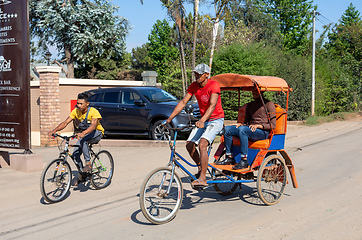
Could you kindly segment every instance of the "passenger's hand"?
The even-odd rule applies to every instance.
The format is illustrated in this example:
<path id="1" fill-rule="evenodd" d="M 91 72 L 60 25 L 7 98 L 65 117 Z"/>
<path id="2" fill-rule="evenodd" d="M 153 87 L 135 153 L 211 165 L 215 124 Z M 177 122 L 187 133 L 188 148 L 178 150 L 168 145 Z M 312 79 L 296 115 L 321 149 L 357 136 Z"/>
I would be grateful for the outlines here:
<path id="1" fill-rule="evenodd" d="M 204 128 L 204 122 L 199 120 L 199 122 L 198 120 L 195 124 L 196 127 L 200 128 Z"/>
<path id="2" fill-rule="evenodd" d="M 249 129 L 250 128 L 252 132 L 255 132 L 258 127 L 258 125 L 249 125 Z"/>

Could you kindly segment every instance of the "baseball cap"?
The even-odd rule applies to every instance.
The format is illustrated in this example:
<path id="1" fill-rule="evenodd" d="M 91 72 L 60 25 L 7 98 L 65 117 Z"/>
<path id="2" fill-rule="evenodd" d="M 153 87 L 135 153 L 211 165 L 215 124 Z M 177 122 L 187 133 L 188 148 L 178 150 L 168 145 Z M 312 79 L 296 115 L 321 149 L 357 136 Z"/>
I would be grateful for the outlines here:
<path id="1" fill-rule="evenodd" d="M 194 72 L 200 73 L 198 74 L 210 73 L 210 67 L 204 63 L 200 63 L 202 64 L 197 65 L 193 71 Z"/>

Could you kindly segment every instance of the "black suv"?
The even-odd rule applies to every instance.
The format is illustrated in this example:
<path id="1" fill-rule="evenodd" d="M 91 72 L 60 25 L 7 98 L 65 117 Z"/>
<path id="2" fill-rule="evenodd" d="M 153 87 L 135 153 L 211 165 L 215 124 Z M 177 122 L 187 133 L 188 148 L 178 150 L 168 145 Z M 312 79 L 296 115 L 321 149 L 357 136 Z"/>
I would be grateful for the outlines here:
<path id="1" fill-rule="evenodd" d="M 148 135 L 151 139 L 158 140 L 167 140 L 169 134 L 173 137 L 173 132 L 164 130 L 160 125 L 162 121 L 168 118 L 179 101 L 171 94 L 157 87 L 117 87 L 115 88 L 102 88 L 86 91 L 89 96 L 90 106 L 94 107 L 99 110 L 102 117 L 101 123 L 105 130 L 105 135 Z M 174 127 L 180 124 L 187 124 L 189 121 L 189 116 L 183 111 L 173 119 L 170 125 Z M 191 116 L 192 120 L 195 121 L 200 118 L 200 114 L 198 104 L 193 104 L 194 108 L 194 112 Z"/>

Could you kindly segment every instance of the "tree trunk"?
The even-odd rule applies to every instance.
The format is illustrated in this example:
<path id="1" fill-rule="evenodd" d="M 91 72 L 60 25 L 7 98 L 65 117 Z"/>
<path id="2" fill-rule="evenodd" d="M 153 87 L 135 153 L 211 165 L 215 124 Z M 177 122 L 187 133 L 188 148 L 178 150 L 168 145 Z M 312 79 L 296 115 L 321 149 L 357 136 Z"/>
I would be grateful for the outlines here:
<path id="1" fill-rule="evenodd" d="M 188 87 L 188 80 L 186 68 L 185 58 L 184 49 L 182 38 L 180 38 L 180 43 L 181 53 L 180 53 L 182 58 L 182 62 L 183 68 L 181 69 L 184 73 L 185 79 L 185 89 L 184 96 L 186 93 L 186 91 Z"/>
<path id="2" fill-rule="evenodd" d="M 194 3 L 194 24 L 193 41 L 193 53 L 192 64 L 192 71 L 195 68 L 196 64 L 196 48 L 197 30 L 198 13 L 199 7 L 199 0 L 195 0 Z M 195 81 L 195 77 L 193 73 L 192 76 L 192 81 Z"/>
<path id="3" fill-rule="evenodd" d="M 176 23 L 176 29 L 178 34 L 179 42 L 180 61 L 181 69 L 182 80 L 183 88 L 183 95 L 187 94 L 186 93 L 187 85 L 187 74 L 186 70 L 185 57 L 184 53 L 183 44 L 180 28 L 179 28 Z"/>
<path id="4" fill-rule="evenodd" d="M 74 78 L 74 61 L 72 55 L 70 51 L 70 46 L 66 45 L 65 46 L 64 51 L 65 49 L 65 55 L 66 59 L 67 67 L 66 77 L 69 78 Z"/>
<path id="5" fill-rule="evenodd" d="M 216 41 L 216 39 L 218 32 L 219 22 L 219 18 L 216 18 L 216 19 L 213 25 L 213 38 L 211 51 L 210 56 L 210 61 L 209 65 L 210 69 L 210 78 L 211 76 L 211 72 L 213 57 Z"/>

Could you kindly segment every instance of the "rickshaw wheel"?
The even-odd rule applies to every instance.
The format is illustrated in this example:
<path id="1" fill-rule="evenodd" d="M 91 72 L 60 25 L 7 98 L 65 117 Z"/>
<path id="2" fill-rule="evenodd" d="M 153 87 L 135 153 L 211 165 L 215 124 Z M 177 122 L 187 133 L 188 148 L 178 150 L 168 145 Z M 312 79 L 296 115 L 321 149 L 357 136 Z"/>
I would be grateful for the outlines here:
<path id="1" fill-rule="evenodd" d="M 238 183 L 234 183 L 229 180 L 227 177 L 223 175 L 219 175 L 219 177 L 213 168 L 213 174 L 211 175 L 215 175 L 215 180 L 228 180 L 230 181 L 230 182 L 224 183 L 215 183 L 213 184 L 215 191 L 221 195 L 226 196 L 232 194 L 237 188 L 239 184 Z M 224 149 L 218 158 L 213 162 L 222 161 L 225 157 L 225 153 L 226 153 L 225 149 Z M 240 174 L 239 176 L 238 174 L 237 180 L 240 180 L 241 178 Z"/>
<path id="2" fill-rule="evenodd" d="M 274 205 L 280 200 L 284 193 L 285 188 L 287 181 L 287 168 L 283 158 L 275 154 L 273 154 L 264 159 L 259 169 L 257 180 L 257 186 L 258 194 L 263 203 L 267 205 Z"/>
<path id="3" fill-rule="evenodd" d="M 234 183 L 229 180 L 226 176 L 215 176 L 215 180 L 227 180 L 231 182 L 224 183 L 214 183 L 213 185 L 216 192 L 223 196 L 226 196 L 232 194 L 237 188 L 239 184 L 238 183 Z M 237 176 L 237 180 L 239 180 L 241 179 L 241 175 L 238 174 Z M 236 176 L 233 177 L 236 178 Z"/>

